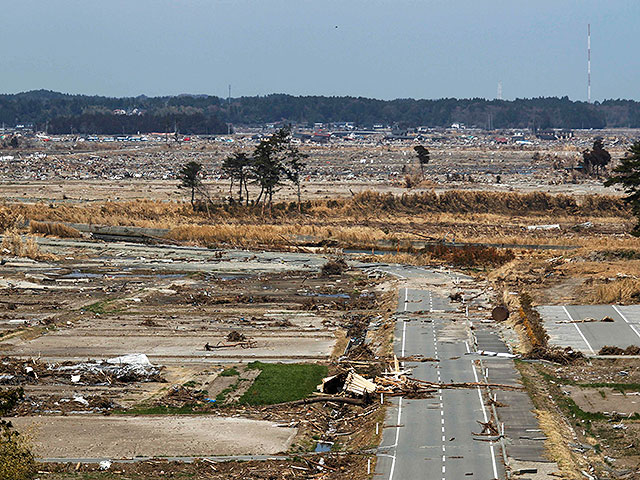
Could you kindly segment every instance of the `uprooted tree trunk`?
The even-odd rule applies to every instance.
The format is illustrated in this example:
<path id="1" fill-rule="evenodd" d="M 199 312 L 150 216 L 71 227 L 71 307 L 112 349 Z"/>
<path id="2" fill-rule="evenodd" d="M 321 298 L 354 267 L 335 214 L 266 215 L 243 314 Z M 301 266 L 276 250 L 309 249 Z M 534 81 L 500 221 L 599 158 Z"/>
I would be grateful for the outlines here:
<path id="1" fill-rule="evenodd" d="M 330 402 L 343 403 L 355 405 L 364 405 L 365 403 L 363 399 L 359 399 L 347 397 L 335 396 L 319 396 L 295 401 L 287 402 L 278 405 L 305 405 L 314 403 L 325 402 Z"/>

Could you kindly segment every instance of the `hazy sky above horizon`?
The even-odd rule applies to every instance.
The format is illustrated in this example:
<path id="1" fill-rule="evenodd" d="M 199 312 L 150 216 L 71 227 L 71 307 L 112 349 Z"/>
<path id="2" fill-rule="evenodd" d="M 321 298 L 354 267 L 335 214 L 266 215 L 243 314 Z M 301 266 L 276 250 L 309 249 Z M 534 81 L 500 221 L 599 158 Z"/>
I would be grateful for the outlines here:
<path id="1" fill-rule="evenodd" d="M 621 98 L 640 100 L 640 56 L 637 48 L 640 36 L 640 0 L 538 0 L 532 3 L 521 0 L 440 0 L 436 1 L 380 0 L 181 0 L 22 0 L 3 3 L 0 31 L 0 93 L 11 93 L 42 88 L 56 91 L 113 96 L 162 95 L 201 93 L 226 97 L 230 83 L 233 97 L 282 93 L 297 95 L 347 95 L 381 98 L 495 98 L 499 81 L 505 99 L 546 96 L 568 96 L 574 100 L 586 100 L 586 69 L 587 23 L 592 23 L 592 99 Z"/>

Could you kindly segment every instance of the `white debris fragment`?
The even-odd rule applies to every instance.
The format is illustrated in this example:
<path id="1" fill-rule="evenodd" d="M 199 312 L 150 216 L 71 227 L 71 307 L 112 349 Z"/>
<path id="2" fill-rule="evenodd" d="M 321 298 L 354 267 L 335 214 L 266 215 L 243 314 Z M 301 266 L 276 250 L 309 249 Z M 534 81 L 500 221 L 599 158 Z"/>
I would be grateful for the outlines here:
<path id="1" fill-rule="evenodd" d="M 73 401 L 74 401 L 81 404 L 85 406 L 89 406 L 89 402 L 82 396 L 80 395 L 76 395 L 73 397 Z"/>
<path id="2" fill-rule="evenodd" d="M 117 357 L 111 358 L 105 361 L 110 364 L 123 365 L 121 364 L 131 365 L 150 366 L 152 365 L 145 353 L 143 354 L 137 353 L 139 354 L 129 354 Z"/>
<path id="3" fill-rule="evenodd" d="M 545 225 L 533 225 L 527 226 L 528 231 L 529 230 L 547 230 L 560 229 L 560 225 L 558 224 L 549 224 Z"/>
<path id="4" fill-rule="evenodd" d="M 479 350 L 475 353 L 482 356 L 487 356 L 503 358 L 517 358 L 517 355 L 511 354 L 512 353 L 497 352 L 481 350 Z"/>

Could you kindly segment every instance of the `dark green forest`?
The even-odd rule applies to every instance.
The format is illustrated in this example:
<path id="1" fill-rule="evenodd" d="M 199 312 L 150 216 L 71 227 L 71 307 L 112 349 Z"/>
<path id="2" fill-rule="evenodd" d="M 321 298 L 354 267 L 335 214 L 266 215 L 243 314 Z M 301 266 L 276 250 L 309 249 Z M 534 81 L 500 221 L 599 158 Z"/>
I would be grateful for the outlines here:
<path id="1" fill-rule="evenodd" d="M 215 96 L 191 95 L 152 97 L 143 96 L 123 98 L 65 94 L 44 90 L 0 95 L 0 121 L 10 126 L 20 123 L 33 123 L 39 131 L 46 128 L 49 133 L 124 134 L 178 131 L 185 134 L 209 134 L 226 133 L 229 123 L 236 125 L 257 125 L 272 122 L 314 123 L 319 122 L 352 122 L 361 127 L 370 127 L 375 124 L 398 125 L 402 127 L 444 127 L 456 123 L 483 128 L 527 128 L 534 129 L 567 128 L 576 129 L 583 128 L 640 127 L 640 102 L 629 100 L 608 100 L 591 104 L 555 97 L 512 100 L 457 99 L 419 100 L 411 99 L 381 100 L 357 97 L 294 96 L 282 94 L 236 98 L 229 101 Z M 125 110 L 129 115 L 113 115 L 115 109 Z M 141 115 L 131 114 L 134 109 L 142 111 Z"/>

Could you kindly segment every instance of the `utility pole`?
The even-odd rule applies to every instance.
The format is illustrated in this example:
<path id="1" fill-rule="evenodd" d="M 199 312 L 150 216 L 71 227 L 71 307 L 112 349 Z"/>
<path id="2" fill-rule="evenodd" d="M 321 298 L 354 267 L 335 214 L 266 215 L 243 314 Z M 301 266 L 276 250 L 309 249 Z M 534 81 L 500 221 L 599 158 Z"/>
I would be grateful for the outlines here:
<path id="1" fill-rule="evenodd" d="M 228 108 L 228 112 L 227 114 L 228 120 L 231 120 L 230 116 L 231 114 L 231 84 L 229 84 L 228 87 L 228 103 L 227 101 Z M 231 135 L 231 123 L 229 122 L 227 123 L 228 129 L 228 135 Z"/>
<path id="2" fill-rule="evenodd" d="M 587 71 L 587 88 L 588 100 L 587 98 L 588 103 L 591 103 L 591 41 L 590 28 L 590 24 L 588 24 L 588 31 L 587 48 L 588 52 Z"/>

